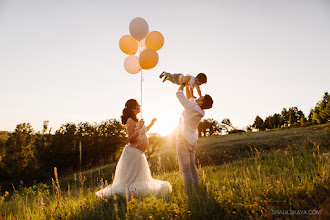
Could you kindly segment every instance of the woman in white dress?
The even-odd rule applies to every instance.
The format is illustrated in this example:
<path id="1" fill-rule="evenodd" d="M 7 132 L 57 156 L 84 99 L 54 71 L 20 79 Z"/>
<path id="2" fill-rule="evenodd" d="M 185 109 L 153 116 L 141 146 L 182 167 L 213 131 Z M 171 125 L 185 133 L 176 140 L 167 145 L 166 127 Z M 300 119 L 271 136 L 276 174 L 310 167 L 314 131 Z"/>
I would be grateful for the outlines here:
<path id="1" fill-rule="evenodd" d="M 128 143 L 123 150 L 117 165 L 116 168 L 113 183 L 109 185 L 105 188 L 96 192 L 97 196 L 107 199 L 114 195 L 119 195 L 125 198 L 127 195 L 129 199 L 132 192 L 134 197 L 141 196 L 146 196 L 152 194 L 167 194 L 172 192 L 172 187 L 169 182 L 155 179 L 152 178 L 148 163 L 144 153 L 148 146 L 148 140 L 146 133 L 152 126 L 157 119 L 153 119 L 150 125 L 146 126 L 145 127 L 143 119 L 138 120 L 136 116 L 140 111 L 140 106 L 136 100 L 131 99 L 126 102 L 121 118 L 122 123 L 126 125 L 128 134 Z"/>

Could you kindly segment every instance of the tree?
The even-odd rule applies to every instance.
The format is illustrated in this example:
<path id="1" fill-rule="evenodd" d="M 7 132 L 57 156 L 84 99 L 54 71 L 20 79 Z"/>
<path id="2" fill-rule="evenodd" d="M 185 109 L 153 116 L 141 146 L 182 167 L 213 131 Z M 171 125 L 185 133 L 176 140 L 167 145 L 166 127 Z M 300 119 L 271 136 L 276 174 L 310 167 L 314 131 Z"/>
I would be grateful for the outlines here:
<path id="1" fill-rule="evenodd" d="M 51 128 L 49 128 L 49 121 L 44 121 L 43 124 L 43 128 L 42 133 L 37 133 L 35 137 L 35 143 L 34 141 L 35 148 L 35 152 L 36 162 L 38 165 L 39 172 L 39 176 L 45 178 L 53 171 L 53 167 L 52 166 L 51 167 L 49 162 L 52 161 L 52 152 L 51 148 L 53 139 L 53 135 L 51 133 Z"/>
<path id="2" fill-rule="evenodd" d="M 101 138 L 101 143 L 102 147 L 101 151 L 103 155 L 103 157 L 104 163 L 108 163 L 110 159 L 113 161 L 115 161 L 117 157 L 117 151 L 127 143 L 127 134 L 126 127 L 119 122 L 119 121 L 115 119 L 110 119 L 112 120 L 105 121 L 100 124 L 97 129 L 99 134 Z"/>
<path id="3" fill-rule="evenodd" d="M 272 119 L 272 128 L 275 129 L 275 128 L 279 128 L 282 126 L 280 125 L 281 115 L 276 113 L 272 116 L 271 121 Z"/>
<path id="4" fill-rule="evenodd" d="M 35 158 L 34 139 L 34 131 L 32 127 L 29 123 L 22 123 L 17 125 L 15 130 L 11 137 L 6 141 L 5 148 L 6 154 L 3 160 L 6 166 L 6 169 L 11 176 L 12 177 L 24 177 L 28 173 L 32 171 L 34 167 L 35 163 L 34 158 Z"/>
<path id="5" fill-rule="evenodd" d="M 253 127 L 252 125 L 248 125 L 247 127 L 246 125 L 246 130 L 247 132 L 251 132 Z"/>
<path id="6" fill-rule="evenodd" d="M 267 116 L 264 121 L 263 129 L 271 129 L 272 128 L 271 125 L 271 116 Z"/>
<path id="7" fill-rule="evenodd" d="M 257 115 L 252 126 L 257 129 L 262 130 L 266 129 L 264 127 L 264 123 L 263 119 L 262 119 L 258 116 Z"/>
<path id="8" fill-rule="evenodd" d="M 315 123 L 319 124 L 323 124 L 330 120 L 330 108 L 329 104 L 330 94 L 329 96 L 328 92 L 325 92 L 322 100 L 317 103 L 312 113 L 312 121 Z"/>
<path id="9" fill-rule="evenodd" d="M 288 112 L 286 108 L 283 108 L 282 113 L 281 111 L 280 124 L 282 126 L 288 126 L 288 120 L 289 120 L 288 116 Z"/>
<path id="10" fill-rule="evenodd" d="M 6 140 L 9 138 L 5 138 L 5 134 L 0 133 L 0 180 L 1 180 L 5 177 L 7 173 L 5 168 L 5 164 L 3 160 L 4 160 L 6 154 L 5 151 L 5 146 Z"/>
<path id="11" fill-rule="evenodd" d="M 299 111 L 297 107 L 290 107 L 287 114 L 288 114 L 288 125 L 292 126 L 297 122 L 299 121 L 299 117 L 298 112 Z"/>
<path id="12" fill-rule="evenodd" d="M 200 122 L 198 127 L 199 135 L 200 136 L 212 136 L 220 134 L 222 129 L 220 125 L 216 120 L 212 119 L 205 119 Z"/>
<path id="13" fill-rule="evenodd" d="M 313 109 L 310 109 L 310 114 L 309 112 L 308 119 L 307 118 L 308 122 L 312 122 Z"/>
<path id="14" fill-rule="evenodd" d="M 232 125 L 232 124 L 229 118 L 225 118 L 222 120 L 222 124 L 226 127 L 225 128 L 227 131 L 228 132 L 232 130 L 236 130 Z"/>
<path id="15" fill-rule="evenodd" d="M 303 112 L 300 110 L 298 112 L 299 118 L 299 122 L 300 126 L 304 127 L 305 125 L 306 127 L 306 121 L 307 121 L 305 116 Z"/>
<path id="16" fill-rule="evenodd" d="M 160 137 L 160 135 L 156 133 L 151 133 L 149 136 L 148 141 L 149 139 L 149 144 L 147 150 L 147 156 L 148 160 L 150 158 L 152 154 L 154 154 L 159 147 L 160 146 L 164 143 L 164 141 L 162 137 Z"/>

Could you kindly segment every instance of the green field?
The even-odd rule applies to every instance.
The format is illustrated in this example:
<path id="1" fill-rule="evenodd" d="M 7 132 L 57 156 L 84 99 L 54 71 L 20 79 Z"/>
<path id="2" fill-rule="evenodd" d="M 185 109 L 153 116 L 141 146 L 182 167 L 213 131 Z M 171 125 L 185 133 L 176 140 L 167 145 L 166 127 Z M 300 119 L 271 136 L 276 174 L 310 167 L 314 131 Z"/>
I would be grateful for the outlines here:
<path id="1" fill-rule="evenodd" d="M 57 178 L 53 175 L 53 181 L 48 184 L 37 184 L 30 187 L 23 187 L 10 194 L 6 193 L 0 197 L 0 219 L 57 219 L 61 218 L 78 219 L 215 219 L 268 219 L 292 217 L 288 215 L 273 215 L 275 210 L 313 210 L 314 215 L 294 215 L 298 218 L 330 218 L 330 125 L 301 128 L 272 130 L 268 131 L 200 138 L 196 154 L 200 181 L 200 187 L 189 202 L 184 192 L 182 176 L 178 170 L 175 152 L 175 141 L 169 137 L 166 142 L 149 161 L 154 178 L 166 180 L 172 184 L 173 190 L 172 194 L 162 198 L 153 196 L 145 198 L 134 198 L 130 201 L 122 198 L 116 198 L 106 201 L 102 200 L 95 196 L 95 192 L 110 183 L 115 169 L 115 164 L 90 170 L 64 177 Z"/>

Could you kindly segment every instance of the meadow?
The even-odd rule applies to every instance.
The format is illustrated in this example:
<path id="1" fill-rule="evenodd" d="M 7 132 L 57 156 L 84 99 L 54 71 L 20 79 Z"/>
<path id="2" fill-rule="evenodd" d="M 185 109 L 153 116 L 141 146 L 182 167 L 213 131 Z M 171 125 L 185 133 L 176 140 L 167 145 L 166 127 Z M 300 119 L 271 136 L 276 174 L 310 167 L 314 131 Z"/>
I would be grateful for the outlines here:
<path id="1" fill-rule="evenodd" d="M 175 151 L 175 141 L 173 137 L 168 137 L 158 150 L 149 160 L 151 170 L 154 178 L 168 181 L 172 184 L 173 192 L 167 196 L 152 196 L 144 198 L 125 198 L 115 197 L 106 201 L 95 196 L 95 192 L 111 183 L 116 163 L 66 176 L 59 176 L 55 167 L 53 175 L 48 183 L 38 183 L 29 187 L 22 185 L 12 193 L 5 192 L 0 198 L 0 219 L 172 219 L 270 219 L 291 217 L 290 212 L 285 214 L 285 210 L 295 210 L 308 211 L 308 213 L 295 213 L 296 218 L 326 218 L 330 216 L 330 124 L 326 125 L 288 129 L 283 129 L 208 137 L 200 138 L 196 152 L 198 171 L 200 178 L 200 186 L 189 201 L 184 192 L 182 176 L 178 169 Z"/>

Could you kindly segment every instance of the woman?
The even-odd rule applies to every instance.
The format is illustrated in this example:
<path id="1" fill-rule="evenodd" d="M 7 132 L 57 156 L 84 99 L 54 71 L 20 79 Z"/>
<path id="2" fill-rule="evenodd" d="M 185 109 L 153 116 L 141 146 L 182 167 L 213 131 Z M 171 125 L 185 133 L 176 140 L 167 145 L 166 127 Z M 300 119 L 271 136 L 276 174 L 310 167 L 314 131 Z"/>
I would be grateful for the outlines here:
<path id="1" fill-rule="evenodd" d="M 131 195 L 132 192 L 134 196 L 146 196 L 150 194 L 166 194 L 172 192 L 172 187 L 169 182 L 155 179 L 152 178 L 149 166 L 144 153 L 148 146 L 148 140 L 146 133 L 152 126 L 157 119 L 152 120 L 151 124 L 146 127 L 142 119 L 139 121 L 136 116 L 140 111 L 140 106 L 136 100 L 131 99 L 126 102 L 121 118 L 122 123 L 126 125 L 128 134 L 128 138 L 129 144 L 125 146 L 117 165 L 113 182 L 105 188 L 97 192 L 96 195 L 102 198 L 108 198 L 114 195 L 119 195 L 125 198 L 127 195 Z"/>

